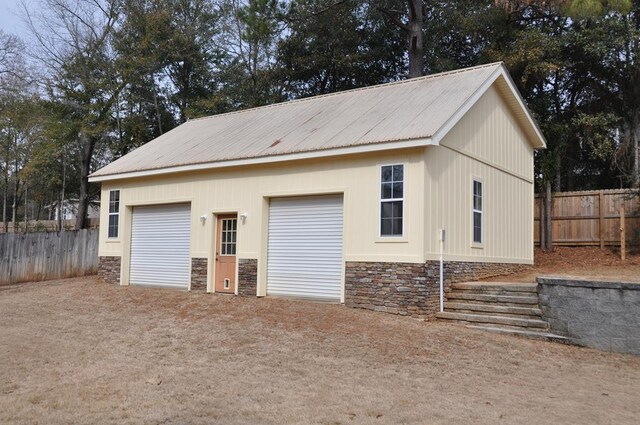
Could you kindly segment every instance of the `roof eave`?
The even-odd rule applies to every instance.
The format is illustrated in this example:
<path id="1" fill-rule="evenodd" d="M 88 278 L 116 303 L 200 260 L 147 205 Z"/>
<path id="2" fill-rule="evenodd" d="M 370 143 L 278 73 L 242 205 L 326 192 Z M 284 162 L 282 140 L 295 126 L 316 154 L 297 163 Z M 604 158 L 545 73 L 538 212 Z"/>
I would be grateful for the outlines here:
<path id="1" fill-rule="evenodd" d="M 301 160 L 365 153 L 429 146 L 436 144 L 431 137 L 425 137 L 409 140 L 385 142 L 365 145 L 305 152 L 233 160 L 175 166 L 162 168 L 100 175 L 99 170 L 89 176 L 89 182 L 101 182 L 137 178 L 186 172 L 208 170 L 233 167 Z"/>
<path id="2" fill-rule="evenodd" d="M 539 127 L 525 103 L 504 65 L 502 63 L 469 98 L 445 123 L 433 136 L 433 144 L 438 144 L 446 135 L 466 114 L 496 81 L 502 76 L 504 81 L 508 87 L 511 94 L 516 101 L 523 114 L 523 119 L 527 134 L 534 149 L 542 149 L 546 148 L 546 140 Z"/>

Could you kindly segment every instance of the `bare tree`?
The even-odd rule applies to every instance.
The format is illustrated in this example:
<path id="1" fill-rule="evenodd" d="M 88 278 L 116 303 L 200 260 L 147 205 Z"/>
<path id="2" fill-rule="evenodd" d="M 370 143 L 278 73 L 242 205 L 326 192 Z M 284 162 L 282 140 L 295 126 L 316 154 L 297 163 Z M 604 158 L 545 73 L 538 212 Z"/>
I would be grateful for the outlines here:
<path id="1" fill-rule="evenodd" d="M 29 10 L 25 5 L 24 10 L 32 33 L 38 46 L 35 56 L 48 70 L 47 88 L 53 100 L 57 101 L 63 108 L 70 126 L 75 127 L 75 141 L 79 155 L 80 171 L 79 202 L 75 228 L 86 228 L 89 197 L 88 178 L 97 143 L 108 137 L 110 116 L 119 93 L 124 87 L 123 79 L 118 75 L 113 46 L 113 35 L 121 12 L 122 0 L 42 0 L 37 11 Z"/>

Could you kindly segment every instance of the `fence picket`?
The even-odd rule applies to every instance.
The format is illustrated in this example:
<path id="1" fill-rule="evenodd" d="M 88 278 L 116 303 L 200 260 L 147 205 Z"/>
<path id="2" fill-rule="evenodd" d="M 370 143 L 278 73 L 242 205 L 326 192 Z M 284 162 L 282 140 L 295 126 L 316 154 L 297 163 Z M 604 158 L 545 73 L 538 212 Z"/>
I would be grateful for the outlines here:
<path id="1" fill-rule="evenodd" d="M 619 246 L 621 242 L 619 229 L 620 225 L 619 209 L 623 204 L 627 212 L 626 219 L 626 239 L 629 244 L 640 244 L 640 198 L 637 191 L 622 189 L 612 190 L 565 192 L 553 193 L 552 198 L 552 236 L 554 245 L 577 246 Z M 539 211 L 543 195 L 536 195 L 534 211 L 534 241 L 536 245 L 540 245 L 540 227 L 541 219 Z"/>
<path id="2" fill-rule="evenodd" d="M 0 284 L 53 279 L 88 275 L 97 273 L 98 265 L 98 239 L 99 231 L 95 229 L 85 229 L 79 231 L 43 232 L 24 234 L 14 233 L 0 234 Z"/>

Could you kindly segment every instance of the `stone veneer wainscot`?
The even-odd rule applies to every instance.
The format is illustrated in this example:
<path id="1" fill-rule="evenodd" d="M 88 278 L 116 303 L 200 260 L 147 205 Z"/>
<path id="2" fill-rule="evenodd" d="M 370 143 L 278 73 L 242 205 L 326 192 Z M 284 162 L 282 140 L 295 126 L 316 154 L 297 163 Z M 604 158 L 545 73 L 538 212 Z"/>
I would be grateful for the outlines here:
<path id="1" fill-rule="evenodd" d="M 121 257 L 115 256 L 100 256 L 99 258 L 98 275 L 102 280 L 108 283 L 116 284 L 120 284 L 121 262 Z"/>
<path id="2" fill-rule="evenodd" d="M 420 318 L 430 318 L 438 311 L 439 301 L 439 261 L 429 261 L 424 264 L 416 263 L 347 262 L 345 273 L 345 304 L 349 307 L 360 308 Z M 444 262 L 445 295 L 451 284 L 509 274 L 525 270 L 530 266 L 518 264 L 498 263 Z"/>
<path id="3" fill-rule="evenodd" d="M 208 260 L 205 258 L 191 258 L 191 291 L 206 291 L 207 287 L 207 270 Z"/>
<path id="4" fill-rule="evenodd" d="M 238 295 L 247 296 L 256 296 L 257 292 L 257 259 L 248 259 L 240 258 L 238 261 Z"/>

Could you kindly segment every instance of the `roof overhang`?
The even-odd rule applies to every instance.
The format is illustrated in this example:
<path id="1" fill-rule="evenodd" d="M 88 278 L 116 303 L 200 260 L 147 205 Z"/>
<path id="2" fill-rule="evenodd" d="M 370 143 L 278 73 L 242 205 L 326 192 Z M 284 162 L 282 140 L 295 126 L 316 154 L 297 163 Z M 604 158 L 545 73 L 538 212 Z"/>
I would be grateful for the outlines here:
<path id="1" fill-rule="evenodd" d="M 503 63 L 498 68 L 492 74 L 456 112 L 432 137 L 434 144 L 438 144 L 444 137 L 466 114 L 476 103 L 480 98 L 495 83 L 498 89 L 506 99 L 515 117 L 523 129 L 534 149 L 542 149 L 546 148 L 546 140 L 539 127 L 525 103 Z"/>
<path id="2" fill-rule="evenodd" d="M 318 150 L 224 160 L 212 162 L 195 163 L 134 171 L 127 171 L 119 173 L 101 174 L 100 170 L 89 176 L 89 182 L 99 182 L 152 176 L 233 167 L 329 157 L 345 155 L 438 145 L 441 141 L 491 87 L 495 86 L 508 104 L 511 112 L 535 150 L 546 148 L 546 141 L 539 127 L 525 103 L 504 65 L 501 63 L 477 88 L 445 122 L 434 134 L 412 139 L 389 140 L 380 142 Z"/>
<path id="3" fill-rule="evenodd" d="M 423 147 L 436 144 L 431 137 L 399 141 L 393 141 L 349 147 L 297 153 L 241 159 L 195 164 L 182 165 L 178 166 L 121 173 L 105 175 L 89 175 L 89 182 L 100 182 L 163 175 L 174 173 L 198 171 L 243 166 L 275 163 L 289 161 L 322 158 L 354 154 L 375 152 L 419 147 Z"/>

